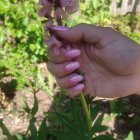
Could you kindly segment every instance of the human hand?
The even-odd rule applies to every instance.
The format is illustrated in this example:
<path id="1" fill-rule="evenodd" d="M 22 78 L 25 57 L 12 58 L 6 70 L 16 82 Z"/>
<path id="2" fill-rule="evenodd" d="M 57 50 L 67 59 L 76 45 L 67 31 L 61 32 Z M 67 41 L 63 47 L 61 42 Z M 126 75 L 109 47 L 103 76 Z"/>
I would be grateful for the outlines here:
<path id="1" fill-rule="evenodd" d="M 55 47 L 49 47 L 54 45 L 56 46 L 61 44 L 61 41 L 55 41 L 49 46 L 48 53 L 50 60 L 48 63 L 48 69 L 56 78 L 58 85 L 66 89 L 69 96 L 73 97 L 79 95 L 83 89 L 84 93 L 92 96 L 107 97 L 120 97 L 129 95 L 135 93 L 139 91 L 140 73 L 140 49 L 139 45 L 130 39 L 116 31 L 110 28 L 100 27 L 95 26 L 86 24 L 81 24 L 71 28 L 66 31 L 57 31 L 57 33 L 61 39 L 65 40 L 71 44 L 71 46 L 66 46 L 60 50 L 60 54 L 55 54 Z M 77 70 L 84 73 L 83 77 L 77 74 L 76 71 Z M 78 83 L 84 79 L 84 83 Z"/>

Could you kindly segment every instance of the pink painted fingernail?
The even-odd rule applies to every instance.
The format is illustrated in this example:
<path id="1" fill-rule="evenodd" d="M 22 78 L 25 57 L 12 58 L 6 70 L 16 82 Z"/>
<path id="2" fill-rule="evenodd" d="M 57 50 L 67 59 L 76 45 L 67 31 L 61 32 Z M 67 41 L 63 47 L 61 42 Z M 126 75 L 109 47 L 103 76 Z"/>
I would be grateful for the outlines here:
<path id="1" fill-rule="evenodd" d="M 75 70 L 79 68 L 80 66 L 81 65 L 77 62 L 73 62 L 69 64 L 67 65 L 66 65 L 65 69 L 69 71 Z"/>
<path id="2" fill-rule="evenodd" d="M 78 85 L 74 87 L 75 92 L 76 91 L 80 91 L 84 89 L 84 84 L 78 84 Z"/>
<path id="3" fill-rule="evenodd" d="M 72 50 L 68 52 L 66 52 L 66 56 L 69 57 L 76 57 L 80 55 L 81 53 L 81 51 L 77 49 L 73 50 Z"/>
<path id="4" fill-rule="evenodd" d="M 73 77 L 70 79 L 70 82 L 74 83 L 79 82 L 83 80 L 83 77 L 81 75 L 77 75 Z"/>
<path id="5" fill-rule="evenodd" d="M 66 31 L 70 28 L 63 26 L 55 26 L 51 28 L 58 31 Z"/>

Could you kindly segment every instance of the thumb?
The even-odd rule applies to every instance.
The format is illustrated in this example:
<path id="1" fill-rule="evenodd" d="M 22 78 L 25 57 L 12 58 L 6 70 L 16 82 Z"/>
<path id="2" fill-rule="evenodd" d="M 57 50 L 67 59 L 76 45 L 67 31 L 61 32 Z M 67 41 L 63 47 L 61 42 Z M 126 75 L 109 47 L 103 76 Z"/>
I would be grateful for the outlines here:
<path id="1" fill-rule="evenodd" d="M 62 30 L 58 29 L 60 28 L 58 27 L 54 29 L 57 30 L 57 34 L 63 39 L 73 43 L 77 43 L 83 41 L 87 43 L 96 43 L 100 41 L 103 37 L 104 36 L 106 35 L 106 31 L 105 33 L 106 28 L 102 27 L 94 26 L 95 25 L 84 24 L 80 24 L 71 28 L 66 28 Z"/>

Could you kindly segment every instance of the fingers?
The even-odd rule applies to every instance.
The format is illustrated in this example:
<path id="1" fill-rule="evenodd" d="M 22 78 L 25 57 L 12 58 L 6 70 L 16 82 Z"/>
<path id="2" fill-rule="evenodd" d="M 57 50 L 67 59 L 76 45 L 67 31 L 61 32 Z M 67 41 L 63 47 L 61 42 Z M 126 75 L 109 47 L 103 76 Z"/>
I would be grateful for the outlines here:
<path id="1" fill-rule="evenodd" d="M 57 30 L 57 32 L 59 36 L 65 40 L 69 41 L 70 42 L 76 43 L 82 41 L 84 41 L 88 43 L 95 43 L 99 41 L 105 36 L 106 36 L 106 28 L 102 27 L 94 26 L 95 25 L 84 24 L 80 24 L 67 30 L 62 30 L 64 31 L 59 30 L 59 26 L 58 29 L 58 31 L 56 27 L 55 30 Z"/>
<path id="2" fill-rule="evenodd" d="M 51 36 L 49 40 L 47 37 L 46 37 L 44 41 L 45 43 L 48 47 L 49 48 L 47 49 L 52 48 L 54 49 L 54 53 L 55 55 L 59 55 L 60 53 L 60 49 L 62 45 L 63 44 L 59 41 L 53 36 L 52 37 Z"/>
<path id="3" fill-rule="evenodd" d="M 61 87 L 64 88 L 69 88 L 76 85 L 83 80 L 83 76 L 82 76 L 78 74 L 75 73 L 71 74 L 65 77 L 61 78 L 56 77 L 57 84 Z"/>
<path id="4" fill-rule="evenodd" d="M 74 62 L 74 61 L 58 64 L 52 63 L 50 60 L 47 64 L 48 70 L 56 77 L 63 77 L 73 72 L 79 68 L 80 66 L 79 62 Z"/>
<path id="5" fill-rule="evenodd" d="M 54 48 L 55 47 L 48 48 L 48 52 L 47 50 L 48 54 L 47 52 L 49 58 L 52 62 L 60 64 L 58 63 L 62 63 L 72 60 L 77 57 L 80 56 L 81 52 L 79 49 L 67 49 L 68 46 L 65 47 L 67 48 L 61 48 L 59 55 L 58 55 L 55 53 L 53 52 L 55 51 Z"/>
<path id="6" fill-rule="evenodd" d="M 77 84 L 77 85 L 70 88 L 68 88 L 66 93 L 68 93 L 66 95 L 70 97 L 74 97 L 79 95 L 80 93 L 81 95 L 81 91 L 82 92 L 84 88 L 84 84 L 82 83 L 81 83 Z"/>
<path id="7" fill-rule="evenodd" d="M 66 62 L 72 60 L 77 57 L 80 56 L 81 52 L 79 49 L 76 48 L 78 48 L 76 44 L 66 44 L 66 46 L 62 47 L 62 43 L 55 38 L 56 37 L 54 37 L 49 38 L 51 39 L 45 40 L 45 42 L 48 46 L 47 51 L 48 56 L 51 61 L 55 63 L 61 63 Z"/>

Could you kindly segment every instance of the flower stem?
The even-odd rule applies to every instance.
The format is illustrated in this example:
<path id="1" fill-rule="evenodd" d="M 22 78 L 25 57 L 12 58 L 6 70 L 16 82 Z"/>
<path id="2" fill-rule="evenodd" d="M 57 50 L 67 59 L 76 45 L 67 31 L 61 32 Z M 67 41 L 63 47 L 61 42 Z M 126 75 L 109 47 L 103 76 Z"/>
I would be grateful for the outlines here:
<path id="1" fill-rule="evenodd" d="M 90 131 L 92 127 L 92 123 L 89 110 L 87 105 L 86 100 L 84 96 L 83 91 L 80 95 L 80 98 L 83 108 L 87 121 L 89 129 Z"/>
<path id="2" fill-rule="evenodd" d="M 90 131 L 92 127 L 92 123 L 90 115 L 90 112 L 87 105 L 86 100 L 84 96 L 83 91 L 80 95 L 80 98 L 83 108 L 87 121 L 89 129 L 89 131 Z M 58 26 L 62 26 L 63 25 L 61 17 L 58 17 L 60 18 L 57 18 L 57 21 L 56 19 Z M 58 7 L 57 2 L 56 0 L 55 3 L 56 1 L 55 6 L 55 10 L 58 8 L 57 5 Z"/>

